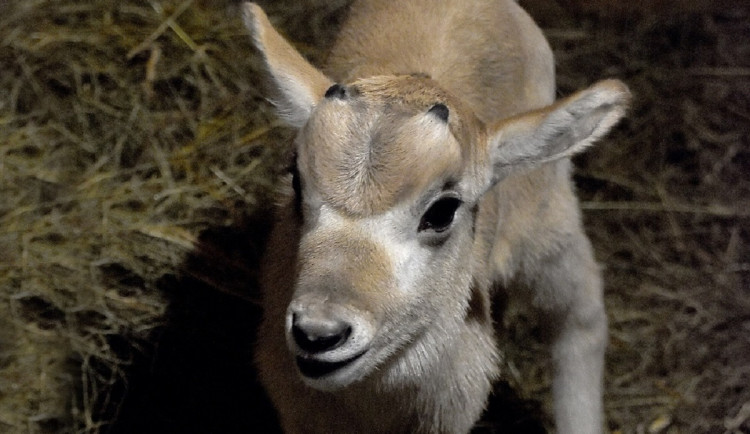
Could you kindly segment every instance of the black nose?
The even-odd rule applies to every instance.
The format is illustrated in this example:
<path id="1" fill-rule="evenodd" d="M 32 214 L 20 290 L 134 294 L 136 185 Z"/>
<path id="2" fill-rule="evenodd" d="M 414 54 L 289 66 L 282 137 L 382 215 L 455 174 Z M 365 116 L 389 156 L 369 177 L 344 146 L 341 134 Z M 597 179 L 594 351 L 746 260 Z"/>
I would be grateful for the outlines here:
<path id="1" fill-rule="evenodd" d="M 297 346 L 304 351 L 311 353 L 318 353 L 334 349 L 342 345 L 347 339 L 351 333 L 352 329 L 350 325 L 344 322 L 326 319 L 319 319 L 307 318 L 303 316 L 293 315 L 292 335 Z"/>

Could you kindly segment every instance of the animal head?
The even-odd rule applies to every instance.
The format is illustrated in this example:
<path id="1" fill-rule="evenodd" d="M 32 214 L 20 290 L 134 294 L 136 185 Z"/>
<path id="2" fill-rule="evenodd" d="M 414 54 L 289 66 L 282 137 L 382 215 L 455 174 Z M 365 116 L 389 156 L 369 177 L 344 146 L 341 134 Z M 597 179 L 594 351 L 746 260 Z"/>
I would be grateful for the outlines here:
<path id="1" fill-rule="evenodd" d="M 334 83 L 307 61 L 275 31 L 260 8 L 253 4 L 245 4 L 245 22 L 265 63 L 276 93 L 274 101 L 281 116 L 298 129 L 294 178 L 294 218 L 301 229 L 298 244 L 287 247 L 297 250 L 297 264 L 284 264 L 295 276 L 293 288 L 266 288 L 267 292 L 288 291 L 285 328 L 288 346 L 307 385 L 328 391 L 350 385 L 389 363 L 387 372 L 417 374 L 435 359 L 419 355 L 434 350 L 436 333 L 449 334 L 465 320 L 472 300 L 472 281 L 476 264 L 472 261 L 477 205 L 483 194 L 513 171 L 525 170 L 577 153 L 606 133 L 624 113 L 629 92 L 619 81 L 604 81 L 546 108 L 486 126 L 459 98 L 442 89 L 438 83 L 420 74 L 366 77 L 349 83 Z M 393 357 L 409 351 L 411 357 Z"/>

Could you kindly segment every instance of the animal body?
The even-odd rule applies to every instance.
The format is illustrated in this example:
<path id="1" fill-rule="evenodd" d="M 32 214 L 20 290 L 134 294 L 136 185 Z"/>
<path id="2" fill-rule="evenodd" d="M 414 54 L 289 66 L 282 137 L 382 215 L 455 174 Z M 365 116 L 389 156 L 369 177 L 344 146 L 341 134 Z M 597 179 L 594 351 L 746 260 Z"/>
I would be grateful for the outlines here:
<path id="1" fill-rule="evenodd" d="M 498 371 L 501 352 L 496 343 L 491 306 L 496 293 L 512 286 L 521 292 L 509 295 L 530 302 L 554 332 L 551 341 L 555 422 L 559 433 L 596 433 L 602 430 L 602 370 L 607 331 L 600 275 L 582 227 L 579 208 L 570 182 L 570 157 L 603 136 L 624 114 L 630 93 L 622 82 L 608 79 L 556 102 L 553 57 L 544 36 L 529 16 L 513 0 L 361 0 L 354 3 L 322 70 L 312 66 L 274 29 L 261 9 L 252 3 L 244 4 L 244 20 L 266 65 L 279 115 L 299 130 L 294 143 L 295 161 L 264 261 L 263 294 L 264 317 L 257 338 L 257 363 L 262 381 L 278 411 L 284 430 L 289 433 L 467 433 L 482 413 Z"/>

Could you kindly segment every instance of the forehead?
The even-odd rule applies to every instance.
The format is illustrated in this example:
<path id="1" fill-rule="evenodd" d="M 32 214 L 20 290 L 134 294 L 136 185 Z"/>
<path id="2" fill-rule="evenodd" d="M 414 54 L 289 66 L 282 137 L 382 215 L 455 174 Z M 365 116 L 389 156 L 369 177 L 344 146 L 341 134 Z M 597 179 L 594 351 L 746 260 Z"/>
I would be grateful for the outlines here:
<path id="1" fill-rule="evenodd" d="M 384 76 L 360 80 L 346 86 L 346 95 L 325 98 L 318 104 L 306 126 L 301 131 L 298 143 L 298 163 L 301 171 L 326 203 L 349 214 L 368 215 L 383 212 L 401 201 L 414 197 L 436 182 L 444 182 L 459 177 L 465 166 L 464 159 L 471 144 L 467 138 L 465 121 L 458 102 L 428 79 L 414 76 Z M 428 110 L 439 102 L 450 109 L 447 121 Z"/>

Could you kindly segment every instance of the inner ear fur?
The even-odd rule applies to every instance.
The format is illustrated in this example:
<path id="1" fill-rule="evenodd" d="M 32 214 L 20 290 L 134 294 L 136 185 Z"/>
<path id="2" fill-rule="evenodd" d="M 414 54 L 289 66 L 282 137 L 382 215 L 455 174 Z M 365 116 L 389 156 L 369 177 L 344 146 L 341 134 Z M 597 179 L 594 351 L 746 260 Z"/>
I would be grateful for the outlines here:
<path id="1" fill-rule="evenodd" d="M 307 122 L 314 107 L 333 83 L 325 75 L 312 65 L 286 40 L 274 29 L 263 10 L 256 4 L 248 2 L 243 5 L 243 19 L 257 49 L 262 56 L 273 85 L 275 95 L 270 99 L 277 108 L 280 117 L 292 126 L 301 127 Z"/>
<path id="2" fill-rule="evenodd" d="M 537 166 L 552 161 L 571 156 L 582 151 L 602 137 L 625 115 L 630 99 L 630 93 L 626 85 L 618 80 L 604 80 L 542 109 L 527 113 L 492 124 L 489 129 L 489 153 L 493 168 L 493 177 L 495 181 L 502 179 L 511 172 L 520 168 Z"/>

